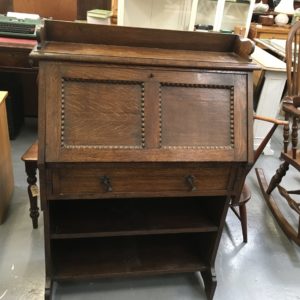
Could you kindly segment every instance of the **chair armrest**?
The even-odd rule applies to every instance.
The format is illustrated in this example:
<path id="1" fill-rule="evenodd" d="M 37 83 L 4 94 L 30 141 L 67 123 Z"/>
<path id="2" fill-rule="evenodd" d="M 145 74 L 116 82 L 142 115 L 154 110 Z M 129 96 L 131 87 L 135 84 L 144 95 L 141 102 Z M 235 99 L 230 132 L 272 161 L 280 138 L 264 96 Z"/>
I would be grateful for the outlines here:
<path id="1" fill-rule="evenodd" d="M 283 103 L 288 104 L 293 104 L 295 107 L 299 107 L 300 105 L 300 96 L 298 95 L 294 95 L 292 96 L 285 96 L 283 99 Z"/>
<path id="2" fill-rule="evenodd" d="M 284 103 L 282 107 L 283 111 L 295 116 L 300 117 L 300 110 L 297 108 L 292 104 L 290 104 Z"/>
<path id="3" fill-rule="evenodd" d="M 274 118 L 267 117 L 256 115 L 254 115 L 254 119 L 255 119 L 268 122 L 279 125 L 288 125 L 289 123 L 288 121 L 276 119 Z"/>

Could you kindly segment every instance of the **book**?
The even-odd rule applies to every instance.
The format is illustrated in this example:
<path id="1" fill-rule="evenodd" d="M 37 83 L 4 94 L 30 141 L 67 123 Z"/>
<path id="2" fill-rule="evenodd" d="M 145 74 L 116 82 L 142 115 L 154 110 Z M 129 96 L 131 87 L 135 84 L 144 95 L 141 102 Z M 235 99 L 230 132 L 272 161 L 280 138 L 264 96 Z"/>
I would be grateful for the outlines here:
<path id="1" fill-rule="evenodd" d="M 87 16 L 89 17 L 98 18 L 110 18 L 112 15 L 112 11 L 107 10 L 95 9 L 93 10 L 91 10 L 87 12 Z"/>

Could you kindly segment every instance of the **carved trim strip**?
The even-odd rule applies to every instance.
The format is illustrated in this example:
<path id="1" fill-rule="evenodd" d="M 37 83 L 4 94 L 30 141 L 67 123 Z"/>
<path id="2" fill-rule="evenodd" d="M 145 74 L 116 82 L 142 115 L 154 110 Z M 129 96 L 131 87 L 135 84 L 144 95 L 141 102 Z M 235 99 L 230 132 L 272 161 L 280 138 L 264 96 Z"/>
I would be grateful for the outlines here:
<path id="1" fill-rule="evenodd" d="M 60 136 L 61 142 L 61 148 L 63 148 L 65 147 L 64 140 L 64 132 L 65 114 L 65 91 L 64 78 L 61 78 L 61 134 L 60 132 L 61 138 Z"/>
<path id="2" fill-rule="evenodd" d="M 231 145 L 230 145 L 233 150 L 234 147 L 234 138 L 235 140 L 234 131 L 234 88 L 232 85 L 230 88 L 230 133 Z"/>
<path id="3" fill-rule="evenodd" d="M 233 149 L 232 146 L 164 146 L 161 148 L 166 149 L 171 149 L 176 150 L 174 149 L 179 149 L 200 150 L 231 150 Z"/>
<path id="4" fill-rule="evenodd" d="M 230 150 L 234 149 L 234 86 L 223 85 L 207 84 L 199 84 L 177 83 L 161 82 L 159 89 L 159 109 L 160 143 L 160 148 L 167 149 L 185 149 L 206 150 Z M 161 87 L 165 86 L 177 87 L 198 88 L 202 88 L 225 89 L 230 89 L 230 145 L 218 146 L 163 146 L 162 143 L 162 91 Z"/>
<path id="5" fill-rule="evenodd" d="M 141 85 L 141 132 L 142 142 L 141 147 L 137 147 L 140 149 L 141 148 L 145 148 L 145 87 L 144 83 L 140 83 Z"/>
<path id="6" fill-rule="evenodd" d="M 144 82 L 138 81 L 114 80 L 99 80 L 95 79 L 73 78 L 63 77 L 61 80 L 61 132 L 60 136 L 61 142 L 61 148 L 68 149 L 119 149 L 124 150 L 141 149 L 145 148 L 145 113 L 144 109 L 145 105 L 145 89 Z M 64 130 L 65 128 L 65 82 L 78 82 L 101 83 L 115 84 L 130 85 L 140 85 L 141 89 L 141 146 L 117 145 L 67 145 L 65 142 Z"/>
<path id="7" fill-rule="evenodd" d="M 159 147 L 162 148 L 162 94 L 161 85 L 160 83 L 159 90 Z"/>

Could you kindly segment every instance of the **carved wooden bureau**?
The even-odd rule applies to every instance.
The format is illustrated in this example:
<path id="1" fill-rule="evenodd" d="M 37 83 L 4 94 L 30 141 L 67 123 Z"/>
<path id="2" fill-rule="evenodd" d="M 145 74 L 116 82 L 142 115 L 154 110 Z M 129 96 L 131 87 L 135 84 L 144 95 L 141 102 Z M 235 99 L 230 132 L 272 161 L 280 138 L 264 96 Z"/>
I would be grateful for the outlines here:
<path id="1" fill-rule="evenodd" d="M 46 275 L 45 298 L 50 298 L 53 281 L 95 279 L 116 276 L 149 275 L 182 272 L 202 272 L 207 298 L 212 300 L 216 285 L 214 263 L 229 201 L 240 194 L 246 167 L 253 159 L 252 114 L 252 72 L 255 67 L 248 58 L 253 48 L 251 41 L 241 41 L 238 36 L 229 35 L 104 26 L 66 22 L 46 21 L 40 33 L 40 45 L 32 52 L 31 57 L 39 62 L 39 164 L 42 206 L 45 225 Z"/>

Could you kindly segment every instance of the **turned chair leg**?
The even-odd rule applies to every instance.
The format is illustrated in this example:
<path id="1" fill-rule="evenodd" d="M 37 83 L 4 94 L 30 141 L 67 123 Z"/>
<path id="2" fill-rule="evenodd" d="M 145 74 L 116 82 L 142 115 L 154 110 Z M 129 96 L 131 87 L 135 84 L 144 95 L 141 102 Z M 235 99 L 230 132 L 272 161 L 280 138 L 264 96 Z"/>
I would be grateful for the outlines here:
<path id="1" fill-rule="evenodd" d="M 29 198 L 30 202 L 30 216 L 32 219 L 33 228 L 35 229 L 38 228 L 39 208 L 37 203 L 38 199 L 38 188 L 36 184 L 37 180 L 36 174 L 37 170 L 37 162 L 35 161 L 25 161 L 25 170 L 27 175 L 28 191 Z"/>
<path id="2" fill-rule="evenodd" d="M 272 192 L 280 183 L 282 179 L 286 174 L 289 168 L 289 163 L 285 161 L 285 162 L 281 164 L 279 168 L 277 169 L 275 174 L 272 178 L 270 182 L 269 186 L 266 192 L 266 193 L 270 195 Z"/>
<path id="3" fill-rule="evenodd" d="M 248 239 L 247 230 L 247 211 L 246 206 L 247 202 L 251 199 L 251 192 L 246 184 L 244 184 L 241 195 L 240 196 L 239 200 L 236 204 L 234 201 L 229 205 L 231 209 L 238 218 L 240 220 L 241 224 L 243 238 L 243 242 L 247 244 Z M 239 213 L 237 210 L 237 205 L 239 209 Z"/>
<path id="4" fill-rule="evenodd" d="M 239 212 L 241 224 L 242 229 L 243 239 L 244 243 L 247 243 L 248 239 L 247 232 L 247 214 L 246 203 L 243 203 L 243 204 L 239 206 Z"/>

